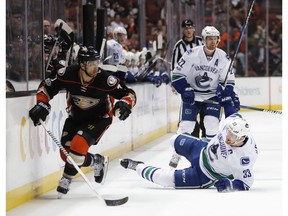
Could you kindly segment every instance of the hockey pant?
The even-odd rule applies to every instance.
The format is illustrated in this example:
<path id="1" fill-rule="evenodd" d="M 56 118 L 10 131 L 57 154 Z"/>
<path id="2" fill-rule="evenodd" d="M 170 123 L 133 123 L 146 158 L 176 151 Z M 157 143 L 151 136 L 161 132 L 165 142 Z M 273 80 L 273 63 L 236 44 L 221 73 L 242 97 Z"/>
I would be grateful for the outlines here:
<path id="1" fill-rule="evenodd" d="M 93 165 L 93 154 L 88 152 L 90 145 L 96 145 L 107 129 L 108 129 L 112 122 L 112 118 L 99 118 L 98 120 L 94 120 L 89 122 L 85 121 L 86 122 L 79 122 L 71 117 L 66 119 L 63 129 L 61 141 L 61 144 L 66 150 L 79 167 L 87 167 Z M 60 149 L 60 155 L 62 159 L 65 163 L 64 173 L 63 175 L 68 178 L 71 178 L 77 174 L 77 171 L 72 164 L 66 161 L 66 157 Z"/>
<path id="2" fill-rule="evenodd" d="M 187 168 L 175 171 L 175 188 L 206 188 L 210 187 L 214 182 L 204 174 L 200 168 L 199 163 L 199 159 L 202 149 L 207 146 L 208 143 L 193 137 L 185 135 L 177 135 L 175 137 L 174 146 L 176 153 L 180 155 L 185 157 L 191 164 L 191 166 Z"/>
<path id="3" fill-rule="evenodd" d="M 212 139 L 217 133 L 219 128 L 219 124 L 220 108 L 222 108 L 218 105 L 205 103 L 198 102 L 194 102 L 194 104 L 192 104 L 182 103 L 181 113 L 181 117 L 178 130 L 177 132 L 178 134 L 185 133 L 191 134 L 193 132 L 195 125 L 197 116 L 201 109 L 204 110 L 205 114 L 204 119 L 204 126 L 206 130 L 206 136 L 208 140 Z"/>

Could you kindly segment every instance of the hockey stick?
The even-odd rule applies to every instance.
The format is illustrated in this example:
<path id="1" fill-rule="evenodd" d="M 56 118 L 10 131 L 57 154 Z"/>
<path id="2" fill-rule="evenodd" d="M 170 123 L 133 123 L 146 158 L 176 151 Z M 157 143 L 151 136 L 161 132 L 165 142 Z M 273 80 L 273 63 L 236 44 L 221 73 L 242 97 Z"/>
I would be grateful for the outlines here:
<path id="1" fill-rule="evenodd" d="M 74 33 L 67 23 L 66 23 L 61 19 L 57 19 L 54 25 L 54 28 L 57 33 L 56 34 L 56 39 L 54 44 L 49 54 L 47 63 L 46 64 L 45 72 L 47 72 L 49 66 L 52 58 L 53 52 L 60 38 L 62 38 L 70 47 L 67 53 L 67 56 L 65 62 L 65 67 L 66 67 L 71 64 L 71 60 L 73 48 L 74 40 Z"/>
<path id="2" fill-rule="evenodd" d="M 61 23 L 62 25 L 62 30 L 59 35 L 69 46 L 70 44 L 70 48 L 69 48 L 67 53 L 65 54 L 67 55 L 66 58 L 65 65 L 66 67 L 71 64 L 71 61 L 73 49 L 75 38 L 74 32 L 73 31 L 69 25 L 61 19 L 57 19 L 54 25 L 54 27 L 56 30 Z"/>
<path id="3" fill-rule="evenodd" d="M 118 71 L 117 70 L 117 67 L 113 65 L 104 64 L 100 64 L 99 67 L 100 68 L 103 70 L 114 72 Z"/>
<path id="4" fill-rule="evenodd" d="M 159 59 L 161 59 L 162 61 L 162 59 L 159 54 L 159 53 L 156 52 L 155 55 L 152 56 L 144 65 L 144 69 L 140 72 L 139 72 L 134 76 L 139 80 L 143 80 L 148 74 L 149 76 L 150 70 L 151 67 L 155 65 L 154 63 Z M 171 40 L 170 39 L 165 48 L 166 51 L 168 50 L 168 49 L 170 45 Z M 167 52 L 166 53 L 165 57 L 167 54 Z M 158 42 L 159 44 L 159 41 Z M 161 48 L 162 50 L 162 47 Z"/>
<path id="5" fill-rule="evenodd" d="M 240 105 L 241 108 L 254 110 L 256 111 L 260 111 L 274 114 L 278 114 L 282 115 L 282 111 L 275 110 L 271 110 L 265 109 L 254 107 L 242 105 Z"/>
<path id="6" fill-rule="evenodd" d="M 157 57 L 158 55 L 156 54 L 148 60 L 145 64 L 144 70 L 137 74 L 140 74 L 137 76 L 135 76 L 137 79 L 141 81 L 142 80 L 150 73 L 150 70 L 155 63 L 158 59 Z"/>
<path id="7" fill-rule="evenodd" d="M 126 197 L 118 199 L 108 200 L 103 198 L 96 190 L 83 172 L 72 158 L 65 149 L 56 138 L 52 132 L 48 129 L 42 119 L 39 120 L 45 130 L 56 144 L 64 154 L 67 158 L 69 161 L 83 178 L 88 185 L 95 193 L 98 199 L 105 203 L 108 206 L 116 206 L 125 204 L 128 200 L 128 197 Z"/>
<path id="8" fill-rule="evenodd" d="M 161 57 L 159 57 L 157 58 L 165 62 L 170 65 L 171 65 L 171 62 L 170 62 L 165 59 Z"/>
<path id="9" fill-rule="evenodd" d="M 63 27 L 63 23 L 60 23 L 57 27 L 58 29 L 57 30 L 56 39 L 50 52 L 48 58 L 46 65 L 45 71 L 45 75 L 47 73 L 50 63 L 50 62 L 52 58 L 53 52 L 60 37 L 61 32 Z"/>
<path id="10" fill-rule="evenodd" d="M 282 111 L 275 110 L 271 110 L 265 109 L 254 107 L 244 105 L 240 105 L 240 108 L 248 109 L 252 110 L 265 112 L 274 114 L 278 114 L 282 115 Z M 199 102 L 212 104 L 219 105 L 219 103 L 215 101 L 211 100 L 205 100 L 201 101 L 196 101 Z"/>
<path id="11" fill-rule="evenodd" d="M 237 46 L 232 59 L 230 62 L 227 72 L 225 77 L 223 86 L 224 86 L 225 89 L 225 85 L 226 87 L 229 72 L 232 70 L 232 67 L 236 58 L 242 41 L 243 37 L 245 34 L 246 29 L 248 24 L 248 21 L 250 17 L 253 7 L 255 0 L 253 0 L 250 6 L 249 11 L 246 17 L 244 24 L 243 23 L 241 34 L 239 39 L 238 42 Z"/>
<path id="12" fill-rule="evenodd" d="M 227 72 L 225 76 L 224 82 L 223 85 L 223 89 L 225 89 L 228 79 L 228 75 L 230 72 L 231 71 L 232 73 L 232 68 L 235 60 L 237 56 L 240 46 L 242 42 L 243 37 L 245 34 L 246 29 L 248 24 L 248 21 L 250 17 L 253 7 L 255 0 L 253 0 L 251 4 L 247 15 L 244 23 L 242 27 L 241 34 L 237 44 L 237 46 L 232 59 L 230 62 Z M 223 111 L 223 107 L 221 107 L 219 119 L 221 119 Z"/>

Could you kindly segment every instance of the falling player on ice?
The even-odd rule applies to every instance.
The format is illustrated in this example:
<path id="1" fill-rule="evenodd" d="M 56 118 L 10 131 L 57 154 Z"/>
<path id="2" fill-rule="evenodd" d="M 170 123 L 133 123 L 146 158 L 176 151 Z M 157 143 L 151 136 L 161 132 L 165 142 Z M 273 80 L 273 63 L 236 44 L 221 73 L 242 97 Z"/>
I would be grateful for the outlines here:
<path id="1" fill-rule="evenodd" d="M 254 179 L 253 166 L 257 158 L 258 153 L 256 144 L 250 133 L 250 129 L 249 125 L 236 110 L 232 103 L 232 99 L 230 94 L 224 91 L 218 90 L 218 97 L 221 105 L 224 107 L 226 119 L 221 122 L 220 130 L 212 140 L 208 143 L 192 136 L 183 134 L 176 134 L 171 139 L 172 144 L 178 154 L 185 157 L 192 164 L 188 168 L 176 170 L 166 170 L 152 166 L 148 166 L 141 161 L 136 161 L 129 159 L 121 159 L 120 164 L 125 168 L 135 170 L 142 178 L 165 187 L 182 188 L 208 188 L 213 185 L 217 188 L 218 192 L 241 191 L 249 190 L 253 183 Z"/>

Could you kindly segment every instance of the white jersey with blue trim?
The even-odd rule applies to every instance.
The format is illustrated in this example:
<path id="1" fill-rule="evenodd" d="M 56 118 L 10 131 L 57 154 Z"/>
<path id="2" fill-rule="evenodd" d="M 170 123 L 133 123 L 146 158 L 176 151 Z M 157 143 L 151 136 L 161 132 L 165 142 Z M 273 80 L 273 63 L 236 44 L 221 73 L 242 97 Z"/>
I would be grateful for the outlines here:
<path id="1" fill-rule="evenodd" d="M 108 59 L 107 63 L 111 65 L 116 65 L 123 64 L 125 61 L 123 50 L 123 49 L 122 45 L 115 40 L 113 39 L 111 39 L 107 41 L 107 57 L 112 56 Z"/>
<path id="2" fill-rule="evenodd" d="M 185 52 L 181 59 L 180 59 L 172 73 L 173 77 L 173 82 L 185 78 L 190 86 L 194 89 L 195 93 L 195 101 L 199 101 L 206 100 L 216 95 L 216 90 L 219 83 L 224 83 L 231 59 L 229 57 L 224 51 L 218 48 L 217 47 L 212 57 L 207 57 L 204 51 L 204 46 L 197 46 Z M 234 88 L 235 82 L 235 77 L 233 71 L 229 71 L 227 79 L 227 85 L 232 85 Z"/>
<path id="3" fill-rule="evenodd" d="M 226 131 L 225 125 L 231 118 L 235 118 L 235 116 L 241 118 L 241 115 L 233 114 L 225 119 L 225 124 L 220 126 L 220 131 L 208 144 L 202 151 L 200 157 L 200 167 L 203 172 L 209 179 L 216 180 L 222 178 L 238 179 L 244 182 L 244 184 L 248 189 L 252 186 L 254 179 L 253 165 L 256 161 L 258 154 L 257 146 L 252 136 L 251 135 L 247 136 L 245 140 L 245 144 L 240 147 L 233 147 L 225 143 Z"/>

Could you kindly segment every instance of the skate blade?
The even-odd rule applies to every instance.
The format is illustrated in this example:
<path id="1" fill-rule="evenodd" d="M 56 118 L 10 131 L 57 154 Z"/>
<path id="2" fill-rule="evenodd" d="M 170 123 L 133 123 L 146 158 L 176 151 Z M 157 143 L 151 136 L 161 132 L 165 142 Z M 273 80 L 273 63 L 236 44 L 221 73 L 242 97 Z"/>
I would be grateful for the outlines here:
<path id="1" fill-rule="evenodd" d="M 99 184 L 104 185 L 106 179 L 108 168 L 109 162 L 109 158 L 106 156 L 104 156 L 105 160 L 104 161 L 104 173 L 102 182 Z"/>
<path id="2" fill-rule="evenodd" d="M 57 199 L 62 199 L 63 195 L 63 193 L 58 192 Z"/>

